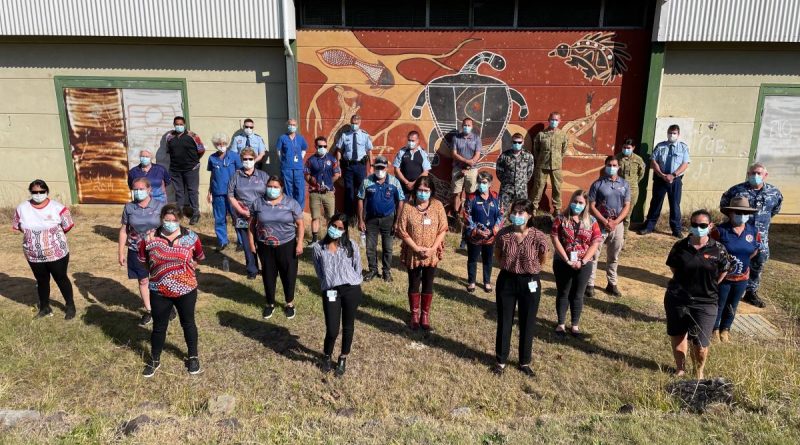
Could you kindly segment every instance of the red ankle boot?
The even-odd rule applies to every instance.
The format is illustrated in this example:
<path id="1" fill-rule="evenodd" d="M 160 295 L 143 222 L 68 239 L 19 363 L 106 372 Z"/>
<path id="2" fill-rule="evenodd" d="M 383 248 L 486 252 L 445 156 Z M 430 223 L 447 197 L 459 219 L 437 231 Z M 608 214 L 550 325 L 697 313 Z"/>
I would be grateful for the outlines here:
<path id="1" fill-rule="evenodd" d="M 423 329 L 427 331 L 431 331 L 430 321 L 429 317 L 433 294 L 421 294 L 422 300 L 421 317 L 420 324 Z"/>
<path id="2" fill-rule="evenodd" d="M 409 325 L 412 330 L 417 330 L 420 325 L 420 309 L 421 295 L 418 293 L 408 293 L 411 315 L 411 319 Z"/>

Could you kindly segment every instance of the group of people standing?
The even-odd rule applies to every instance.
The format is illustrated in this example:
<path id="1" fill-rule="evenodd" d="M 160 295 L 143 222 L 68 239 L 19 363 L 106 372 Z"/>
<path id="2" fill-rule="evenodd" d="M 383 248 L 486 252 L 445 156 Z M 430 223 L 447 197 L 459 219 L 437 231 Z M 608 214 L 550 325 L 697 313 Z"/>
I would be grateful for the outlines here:
<path id="1" fill-rule="evenodd" d="M 432 330 L 431 314 L 436 270 L 444 255 L 448 216 L 429 171 L 431 167 L 417 132 L 412 131 L 392 163 L 395 175 L 389 174 L 389 161 L 383 156 L 372 157 L 370 136 L 360 127 L 360 116 L 352 116 L 350 128 L 342 133 L 331 151 L 322 135 L 314 140 L 314 153 L 307 157 L 308 146 L 292 118 L 276 144 L 274 159 L 249 120 L 231 143 L 223 132 L 211 138 L 216 150 L 207 160 L 211 178 L 207 198 L 213 209 L 219 253 L 228 246 L 227 218 L 231 218 L 250 280 L 261 274 L 266 297 L 262 318 L 273 317 L 278 276 L 283 284 L 286 318 L 296 317 L 294 298 L 299 258 L 304 252 L 304 203 L 307 190 L 312 214 L 311 247 L 325 314 L 324 371 L 334 370 L 332 354 L 341 327 L 341 352 L 335 367 L 336 375 L 343 375 L 352 343 L 356 313 L 362 298 L 361 284 L 379 277 L 392 283 L 393 237 L 401 240 L 400 261 L 408 271 L 409 328 Z M 586 190 L 576 190 L 563 210 L 560 201 L 562 159 L 566 152 L 566 135 L 558 129 L 560 114 L 551 113 L 548 129 L 535 136 L 532 151 L 523 150 L 524 137 L 517 133 L 495 164 L 500 193 L 492 190 L 493 174 L 479 169 L 480 143 L 469 118 L 450 141 L 454 158 L 452 206 L 463 221 L 463 236 L 467 249 L 467 292 L 478 288 L 477 263 L 482 261 L 481 289 L 491 293 L 494 261 L 501 269 L 496 281 L 497 330 L 495 374 L 505 372 L 515 311 L 519 320 L 519 370 L 530 377 L 533 332 L 542 290 L 540 274 L 552 245 L 556 289 L 556 336 L 581 336 L 580 319 L 584 297 L 594 297 L 595 276 L 602 245 L 607 247 L 606 293 L 619 298 L 617 268 L 630 218 L 630 209 L 647 170 L 631 139 L 625 140 L 620 153 L 606 158 L 600 177 Z M 151 357 L 142 373 L 149 378 L 158 370 L 168 322 L 179 316 L 188 349 L 187 371 L 200 373 L 194 312 L 197 296 L 196 264 L 205 258 L 198 234 L 180 225 L 182 216 L 189 213 L 189 224 L 197 224 L 195 177 L 204 148 L 198 136 L 186 129 L 183 117 L 175 117 L 175 128 L 166 137 L 170 169 L 153 163 L 151 151 L 141 151 L 140 164 L 129 171 L 132 201 L 123 208 L 119 236 L 119 261 L 137 281 L 144 309 L 140 325 L 153 324 Z M 757 162 L 748 169 L 747 181 L 725 192 L 719 205 L 729 220 L 715 228 L 707 210 L 692 214 L 690 236 L 677 242 L 666 260 L 674 275 L 665 294 L 667 330 L 672 339 L 678 374 L 683 373 L 690 339 L 700 377 L 711 337 L 727 341 L 739 300 L 746 295 L 757 296 L 759 277 L 768 256 L 769 220 L 780 211 L 782 196 L 766 179 L 767 169 Z M 47 184 L 38 179 L 30 184 L 31 199 L 18 206 L 13 227 L 24 233 L 23 249 L 38 283 L 40 317 L 53 315 L 49 305 L 49 279 L 52 275 L 67 302 L 66 319 L 76 316 L 67 272 L 69 256 L 65 234 L 74 226 L 68 208 L 49 199 Z M 681 180 L 689 162 L 687 146 L 676 139 L 680 130 L 674 125 L 668 131 L 669 140 L 657 146 L 650 166 L 655 172 L 654 196 L 643 235 L 653 230 L 665 194 L 670 198 L 672 234 L 682 238 L 679 207 Z M 550 237 L 534 227 L 538 207 L 547 179 L 552 183 L 553 215 Z M 350 238 L 349 226 L 356 225 L 364 235 L 368 269 L 363 270 L 358 243 Z M 335 182 L 344 178 L 345 212 L 336 212 Z M 177 204 L 166 204 L 166 185 L 175 185 Z M 377 243 L 381 236 L 382 268 L 378 269 Z M 280 174 L 265 171 L 279 163 Z"/>

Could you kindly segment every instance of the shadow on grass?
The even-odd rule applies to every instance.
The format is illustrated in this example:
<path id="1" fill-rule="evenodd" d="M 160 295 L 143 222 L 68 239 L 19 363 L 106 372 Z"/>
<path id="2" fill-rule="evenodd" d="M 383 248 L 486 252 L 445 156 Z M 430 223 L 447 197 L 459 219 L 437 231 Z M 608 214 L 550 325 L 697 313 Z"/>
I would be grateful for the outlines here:
<path id="1" fill-rule="evenodd" d="M 212 294 L 218 297 L 223 298 L 239 303 L 246 304 L 258 307 L 263 307 L 266 301 L 264 295 L 255 291 L 250 287 L 226 276 L 219 274 L 204 272 L 206 273 L 198 273 L 197 276 L 199 287 L 203 292 Z M 260 275 L 255 281 L 261 283 Z"/>
<path id="2" fill-rule="evenodd" d="M 666 287 L 666 286 L 670 278 L 644 269 L 635 267 L 625 266 L 620 264 L 618 267 L 618 276 L 623 277 L 644 283 L 649 283 L 659 287 Z M 598 275 L 600 275 L 601 270 L 605 271 L 605 267 L 604 263 L 598 263 Z"/>
<path id="3" fill-rule="evenodd" d="M 248 338 L 261 342 L 264 347 L 268 348 L 292 361 L 316 363 L 322 358 L 322 354 L 303 345 L 299 340 L 299 336 L 292 334 L 287 328 L 264 321 L 253 319 L 228 311 L 219 311 L 217 315 L 220 325 L 237 331 Z"/>
<path id="4" fill-rule="evenodd" d="M 584 305 L 595 309 L 604 314 L 610 314 L 621 318 L 645 322 L 664 322 L 667 320 L 663 317 L 653 316 L 634 310 L 627 306 L 620 303 L 601 300 L 597 298 L 584 298 Z"/>
<path id="5" fill-rule="evenodd" d="M 39 301 L 37 291 L 37 285 L 35 280 L 31 278 L 17 277 L 13 277 L 1 272 L 0 273 L 0 295 L 10 300 L 26 306 L 38 306 Z M 52 293 L 53 289 L 58 290 L 55 282 L 51 281 L 51 296 L 50 305 L 62 310 L 66 307 L 60 301 L 52 299 Z M 60 292 L 58 294 L 60 298 Z"/>
<path id="6" fill-rule="evenodd" d="M 143 304 L 140 296 L 132 292 L 126 287 L 117 281 L 113 279 L 102 277 L 98 277 L 86 272 L 73 273 L 74 282 L 81 296 L 91 302 L 98 302 L 106 306 L 119 306 L 134 311 L 141 309 Z"/>
<path id="7" fill-rule="evenodd" d="M 800 265 L 800 256 L 797 255 L 798 248 L 800 248 L 800 239 L 796 236 L 800 231 L 800 224 L 784 224 L 772 224 L 770 227 L 769 237 L 770 251 L 770 259 L 795 265 Z"/>
<path id="8" fill-rule="evenodd" d="M 130 349 L 143 358 L 149 355 L 150 348 L 149 341 L 151 332 L 150 328 L 139 326 L 140 315 L 126 311 L 117 311 L 109 310 L 96 303 L 88 306 L 82 318 L 86 324 L 98 326 L 108 338 L 118 345 L 122 345 Z M 166 343 L 163 350 L 179 358 L 184 358 L 185 354 L 182 350 L 170 343 Z"/>

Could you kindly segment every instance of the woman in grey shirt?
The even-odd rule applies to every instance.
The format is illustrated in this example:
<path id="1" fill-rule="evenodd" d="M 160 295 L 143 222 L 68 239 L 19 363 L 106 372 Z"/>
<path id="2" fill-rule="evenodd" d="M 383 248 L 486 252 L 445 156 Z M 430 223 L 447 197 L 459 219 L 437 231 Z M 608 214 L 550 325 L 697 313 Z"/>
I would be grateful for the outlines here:
<path id="1" fill-rule="evenodd" d="M 331 216 L 325 238 L 313 244 L 313 254 L 315 270 L 320 281 L 323 295 L 323 305 L 326 327 L 326 334 L 324 342 L 324 359 L 322 365 L 323 372 L 329 372 L 332 368 L 331 357 L 341 321 L 342 331 L 341 351 L 335 371 L 335 376 L 342 376 L 345 372 L 347 356 L 350 352 L 354 331 L 354 323 L 357 310 L 362 298 L 361 284 L 362 280 L 362 266 L 358 247 L 355 242 L 349 239 L 347 228 L 347 217 L 340 213 Z"/>
<path id="2" fill-rule="evenodd" d="M 252 218 L 251 214 L 253 203 L 264 196 L 268 179 L 266 172 L 255 169 L 255 151 L 251 148 L 244 148 L 239 154 L 242 161 L 242 168 L 235 172 L 228 185 L 228 198 L 236 216 L 235 223 L 235 228 L 237 232 L 237 237 L 245 253 L 245 257 L 248 279 L 255 279 L 258 274 L 258 260 L 256 252 L 252 250 L 248 240 L 248 229 Z"/>

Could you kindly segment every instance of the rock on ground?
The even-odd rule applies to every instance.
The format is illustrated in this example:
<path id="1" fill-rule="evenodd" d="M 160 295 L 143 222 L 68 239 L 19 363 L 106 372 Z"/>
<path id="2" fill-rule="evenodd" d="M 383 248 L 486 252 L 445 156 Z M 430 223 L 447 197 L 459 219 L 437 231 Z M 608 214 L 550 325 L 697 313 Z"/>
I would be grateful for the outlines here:
<path id="1" fill-rule="evenodd" d="M 232 414 L 235 408 L 236 404 L 236 399 L 234 396 L 223 394 L 209 399 L 208 404 L 208 410 L 213 416 L 214 414 L 227 415 L 225 416 Z"/>
<path id="2" fill-rule="evenodd" d="M 22 410 L 0 409 L 0 424 L 5 427 L 11 427 L 21 422 L 28 421 L 36 421 L 40 419 L 41 415 L 39 412 L 31 410 Z"/>
<path id="3" fill-rule="evenodd" d="M 698 413 L 704 413 L 709 405 L 714 404 L 721 404 L 730 405 L 733 401 L 733 393 L 734 387 L 733 383 L 728 381 L 723 378 L 713 378 L 715 379 L 695 380 L 685 380 L 674 383 L 668 386 L 667 391 L 682 400 L 686 409 Z"/>

